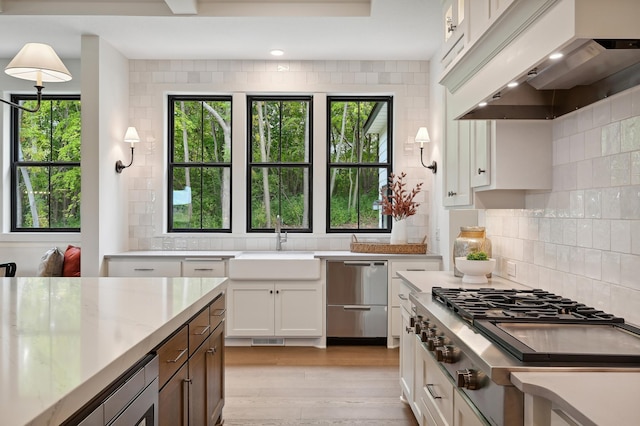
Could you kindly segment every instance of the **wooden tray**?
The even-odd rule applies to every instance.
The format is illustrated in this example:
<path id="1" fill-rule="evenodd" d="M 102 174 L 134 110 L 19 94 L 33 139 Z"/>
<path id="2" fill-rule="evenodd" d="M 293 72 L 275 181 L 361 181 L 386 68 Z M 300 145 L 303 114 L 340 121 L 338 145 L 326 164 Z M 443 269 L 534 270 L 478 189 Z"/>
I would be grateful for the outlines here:
<path id="1" fill-rule="evenodd" d="M 350 251 L 358 253 L 375 253 L 398 254 L 426 254 L 427 250 L 426 235 L 420 243 L 394 244 L 379 242 L 358 242 L 357 237 L 352 234 L 352 240 L 350 244 Z"/>

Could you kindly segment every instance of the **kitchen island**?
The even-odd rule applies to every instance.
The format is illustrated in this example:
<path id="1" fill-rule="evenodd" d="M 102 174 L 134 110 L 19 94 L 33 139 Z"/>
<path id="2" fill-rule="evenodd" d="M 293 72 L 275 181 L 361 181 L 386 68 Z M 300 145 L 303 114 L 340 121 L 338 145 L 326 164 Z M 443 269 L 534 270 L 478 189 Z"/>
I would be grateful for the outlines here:
<path id="1" fill-rule="evenodd" d="M 51 278 L 25 277 L 21 278 L 2 278 L 0 284 L 0 387 L 0 411 L 3 425 L 57 425 L 69 417 L 128 369 L 157 347 L 180 327 L 209 304 L 227 288 L 227 278 Z"/>

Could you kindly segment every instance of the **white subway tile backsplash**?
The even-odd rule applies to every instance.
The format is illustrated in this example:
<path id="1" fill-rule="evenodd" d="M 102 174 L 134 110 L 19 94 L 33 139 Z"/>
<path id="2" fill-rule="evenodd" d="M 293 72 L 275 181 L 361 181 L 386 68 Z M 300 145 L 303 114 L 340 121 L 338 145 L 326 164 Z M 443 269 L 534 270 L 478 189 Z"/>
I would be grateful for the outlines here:
<path id="1" fill-rule="evenodd" d="M 620 261 L 621 269 L 620 282 L 621 284 L 636 290 L 640 290 L 640 281 L 638 278 L 638 274 L 640 270 L 640 256 L 634 255 L 624 254 L 620 254 Z"/>
<path id="2" fill-rule="evenodd" d="M 592 159 L 593 169 L 593 187 L 598 188 L 605 188 L 611 186 L 611 176 L 610 155 L 605 157 L 599 157 Z"/>
<path id="3" fill-rule="evenodd" d="M 600 280 L 602 270 L 601 265 L 602 251 L 598 250 L 590 249 L 585 249 L 585 275 L 590 278 Z"/>
<path id="4" fill-rule="evenodd" d="M 625 253 L 630 253 L 631 249 L 631 222 L 627 220 L 611 220 L 611 251 Z"/>
<path id="5" fill-rule="evenodd" d="M 592 247 L 593 237 L 593 219 L 579 219 L 576 223 L 576 235 L 577 233 L 576 243 L 578 247 Z"/>
<path id="6" fill-rule="evenodd" d="M 620 253 L 618 253 L 607 251 L 602 251 L 602 279 L 607 282 L 615 284 L 619 284 L 621 276 L 621 257 Z"/>
<path id="7" fill-rule="evenodd" d="M 621 141 L 620 126 L 620 122 L 614 122 L 602 128 L 602 152 L 601 150 L 602 155 L 607 155 L 616 154 L 620 152 Z"/>
<path id="8" fill-rule="evenodd" d="M 615 219 L 621 217 L 621 188 L 617 187 L 613 187 L 611 188 L 606 188 L 602 190 L 602 217 L 605 218 Z"/>
<path id="9" fill-rule="evenodd" d="M 632 99 L 631 92 L 625 90 L 625 92 L 618 94 L 611 98 L 611 121 L 617 121 L 622 120 L 631 116 L 632 112 L 632 107 L 631 103 Z"/>
<path id="10" fill-rule="evenodd" d="M 619 191 L 620 203 L 620 212 L 619 217 L 625 219 L 631 219 L 631 220 L 640 218 L 640 185 L 623 186 Z"/>
<path id="11" fill-rule="evenodd" d="M 611 108 L 610 101 L 608 98 L 596 103 L 592 105 L 593 111 L 593 121 L 594 127 L 601 127 L 606 125 L 611 122 Z"/>
<path id="12" fill-rule="evenodd" d="M 611 250 L 611 224 L 610 220 L 601 219 L 599 220 L 593 220 L 592 224 L 593 230 L 593 240 L 592 247 L 597 249 L 604 250 Z"/>
<path id="13" fill-rule="evenodd" d="M 636 219 L 631 221 L 631 253 L 636 255 L 640 255 L 640 219 Z"/>
<path id="14" fill-rule="evenodd" d="M 598 218 L 602 217 L 602 190 L 595 190 L 585 190 L 585 218 Z"/>

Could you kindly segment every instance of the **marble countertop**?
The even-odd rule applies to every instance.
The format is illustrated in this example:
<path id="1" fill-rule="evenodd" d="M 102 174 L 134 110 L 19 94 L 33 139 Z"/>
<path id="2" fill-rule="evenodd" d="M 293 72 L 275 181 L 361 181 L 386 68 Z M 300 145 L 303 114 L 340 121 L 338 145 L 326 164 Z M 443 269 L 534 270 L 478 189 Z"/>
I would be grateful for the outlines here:
<path id="1" fill-rule="evenodd" d="M 523 285 L 494 275 L 488 279 L 488 283 L 484 284 L 471 284 L 463 283 L 461 277 L 455 277 L 452 271 L 399 271 L 398 275 L 418 292 L 422 292 L 431 293 L 432 287 L 465 288 L 475 289 L 484 287 L 507 288 L 516 288 L 525 289 L 530 288 Z"/>
<path id="2" fill-rule="evenodd" d="M 145 257 L 150 258 L 183 258 L 202 259 L 215 258 L 226 259 L 235 257 L 244 252 L 253 252 L 257 251 L 261 252 L 269 250 L 229 250 L 209 251 L 205 250 L 167 251 L 158 251 L 148 250 L 146 251 L 130 251 L 105 255 L 106 259 Z M 313 257 L 331 259 L 379 259 L 410 258 L 415 259 L 438 260 L 442 259 L 441 255 L 432 253 L 420 254 L 402 254 L 380 253 L 365 253 L 337 250 L 310 250 L 305 252 L 313 253 Z M 283 250 L 282 253 L 286 253 L 291 250 Z M 274 254 L 279 252 L 273 250 Z"/>
<path id="3" fill-rule="evenodd" d="M 22 278 L 0 278 L 0 401 L 1 422 L 4 426 L 41 425 L 56 425 L 62 422 L 166 338 L 218 295 L 227 285 L 227 278 L 58 278 L 20 277 Z"/>
<path id="4" fill-rule="evenodd" d="M 552 402 L 563 411 L 585 426 L 608 425 L 625 425 L 638 424 L 637 404 L 640 391 L 640 372 L 562 372 L 558 373 L 540 372 L 514 372 L 511 379 L 515 386 L 523 392 L 541 397 Z"/>

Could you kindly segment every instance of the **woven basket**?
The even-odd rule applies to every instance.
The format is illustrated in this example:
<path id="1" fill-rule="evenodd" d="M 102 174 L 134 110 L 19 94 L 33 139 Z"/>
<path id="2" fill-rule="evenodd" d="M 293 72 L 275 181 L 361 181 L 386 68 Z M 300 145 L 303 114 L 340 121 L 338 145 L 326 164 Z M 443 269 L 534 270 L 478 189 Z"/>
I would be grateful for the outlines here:
<path id="1" fill-rule="evenodd" d="M 420 243 L 394 244 L 379 242 L 358 242 L 357 237 L 352 234 L 352 240 L 350 244 L 350 251 L 358 253 L 374 253 L 397 254 L 426 254 L 427 250 L 426 235 Z"/>

